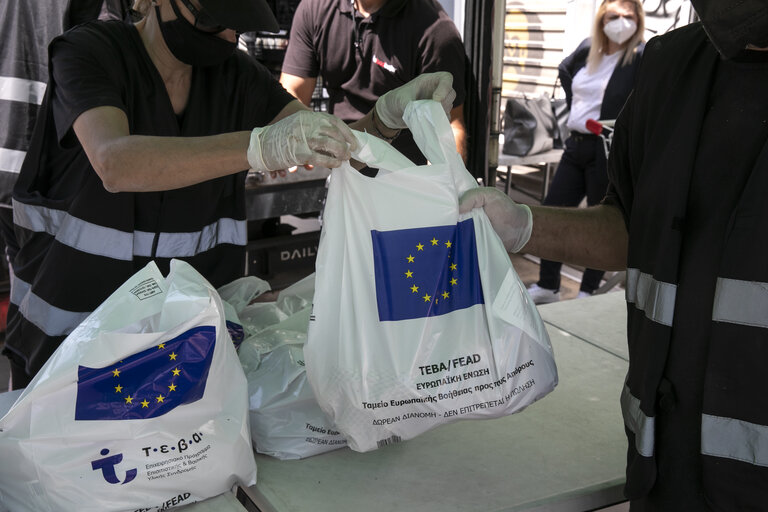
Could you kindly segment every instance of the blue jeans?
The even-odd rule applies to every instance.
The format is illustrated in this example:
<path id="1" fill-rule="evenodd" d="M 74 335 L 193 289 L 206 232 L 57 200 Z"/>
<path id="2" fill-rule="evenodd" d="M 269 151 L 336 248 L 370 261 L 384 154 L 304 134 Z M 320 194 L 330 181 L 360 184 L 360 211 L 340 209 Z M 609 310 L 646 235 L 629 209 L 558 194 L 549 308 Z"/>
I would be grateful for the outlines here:
<path id="1" fill-rule="evenodd" d="M 577 207 L 586 195 L 588 206 L 598 204 L 604 197 L 608 187 L 607 166 L 602 140 L 598 136 L 573 132 L 565 142 L 564 151 L 543 204 L 549 206 Z M 559 290 L 561 278 L 560 274 L 562 263 L 542 259 L 540 263 L 540 276 L 537 284 L 542 288 Z M 580 290 L 592 294 L 599 286 L 605 271 L 592 269 L 584 269 Z"/>

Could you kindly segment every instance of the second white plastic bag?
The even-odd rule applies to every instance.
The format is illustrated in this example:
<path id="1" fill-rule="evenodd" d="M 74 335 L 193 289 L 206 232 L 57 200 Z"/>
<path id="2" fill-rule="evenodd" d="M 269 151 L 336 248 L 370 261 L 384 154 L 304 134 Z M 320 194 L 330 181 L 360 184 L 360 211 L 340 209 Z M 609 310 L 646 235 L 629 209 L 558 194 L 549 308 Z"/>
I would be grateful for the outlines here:
<path id="1" fill-rule="evenodd" d="M 248 381 L 251 434 L 255 451 L 281 459 L 300 459 L 344 447 L 347 443 L 318 405 L 307 379 L 303 350 L 306 340 L 315 278 L 313 274 L 280 291 L 276 301 L 253 303 L 239 310 L 239 317 L 248 335 L 240 346 L 238 354 Z"/>

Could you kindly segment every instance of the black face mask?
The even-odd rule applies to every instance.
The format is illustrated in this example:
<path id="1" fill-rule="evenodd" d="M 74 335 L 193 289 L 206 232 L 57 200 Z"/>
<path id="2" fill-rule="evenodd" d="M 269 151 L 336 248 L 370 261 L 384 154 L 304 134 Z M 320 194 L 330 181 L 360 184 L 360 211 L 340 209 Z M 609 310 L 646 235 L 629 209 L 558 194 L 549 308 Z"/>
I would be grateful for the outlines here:
<path id="1" fill-rule="evenodd" d="M 741 52 L 749 43 L 758 47 L 768 47 L 768 0 L 690 0 L 710 40 L 721 55 L 728 60 Z"/>
<path id="2" fill-rule="evenodd" d="M 173 55 L 180 61 L 193 66 L 209 66 L 218 64 L 224 61 L 233 54 L 236 48 L 236 43 L 227 41 L 214 34 L 204 32 L 198 29 L 183 16 L 176 5 L 176 0 L 169 0 L 177 18 L 170 21 L 161 21 L 159 7 L 155 6 L 156 14 L 161 32 L 166 44 Z"/>

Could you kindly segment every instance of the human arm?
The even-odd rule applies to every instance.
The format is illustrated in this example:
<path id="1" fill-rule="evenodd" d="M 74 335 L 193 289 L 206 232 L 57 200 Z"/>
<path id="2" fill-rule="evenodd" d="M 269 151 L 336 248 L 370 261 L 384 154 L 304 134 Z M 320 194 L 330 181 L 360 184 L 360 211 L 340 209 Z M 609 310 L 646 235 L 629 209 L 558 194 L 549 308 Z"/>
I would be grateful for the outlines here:
<path id="1" fill-rule="evenodd" d="M 516 203 L 501 191 L 486 186 L 467 191 L 460 200 L 460 212 L 465 213 L 474 208 L 483 207 L 494 228 L 509 252 L 523 251 L 550 260 L 567 262 L 603 270 L 621 270 L 626 268 L 628 234 L 621 211 L 615 206 L 604 204 L 587 208 L 560 208 L 541 206 L 527 206 Z"/>
<path id="2" fill-rule="evenodd" d="M 602 204 L 586 208 L 562 208 L 538 206 L 531 206 L 533 227 L 530 239 L 522 251 L 550 260 L 567 262 L 591 268 L 612 271 L 626 269 L 628 237 L 626 226 L 620 210 L 613 205 Z"/>
<path id="3" fill-rule="evenodd" d="M 469 63 L 464 44 L 453 20 L 441 9 L 432 16 L 425 17 L 425 25 L 422 30 L 415 30 L 418 38 L 415 54 L 417 56 L 415 65 L 416 73 L 449 72 L 452 76 L 452 86 L 455 92 L 455 96 L 449 115 L 457 151 L 465 162 L 467 157 L 467 133 L 464 118 L 464 105 L 466 98 L 466 85 L 465 81 L 466 69 Z"/>
<path id="4" fill-rule="evenodd" d="M 77 117 L 73 125 L 74 131 L 92 166 L 101 179 L 106 189 L 111 192 L 144 192 L 177 189 L 249 168 L 246 151 L 249 143 L 250 131 L 243 131 L 204 137 L 167 137 L 130 135 L 127 115 L 120 109 L 108 105 L 88 110 Z"/>
<path id="5" fill-rule="evenodd" d="M 586 63 L 587 58 L 591 44 L 591 38 L 585 38 L 574 51 L 563 59 L 558 66 L 558 78 L 561 86 L 566 96 L 566 101 L 569 108 L 571 107 L 572 99 L 572 85 L 573 79 L 577 71 L 581 69 Z"/>
<path id="6" fill-rule="evenodd" d="M 451 109 L 450 116 L 450 122 L 456 144 L 456 148 L 462 159 L 466 164 L 467 158 L 467 141 L 466 128 L 464 120 L 463 104 Z"/>
<path id="7" fill-rule="evenodd" d="M 242 131 L 202 137 L 167 137 L 134 135 L 130 134 L 127 116 L 120 108 L 106 106 L 89 109 L 78 116 L 73 124 L 74 131 L 93 167 L 102 180 L 106 189 L 112 192 L 141 192 L 167 190 L 180 188 L 248 169 L 255 162 L 270 171 L 301 164 L 323 165 L 333 167 L 350 158 L 350 148 L 354 148 L 356 141 L 350 130 L 339 120 L 327 114 L 309 112 L 300 102 L 294 101 L 287 104 L 267 127 L 259 128 L 259 136 L 254 141 L 254 132 Z M 252 157 L 258 148 L 259 160 Z"/>
<path id="8" fill-rule="evenodd" d="M 311 98 L 316 86 L 317 81 L 317 77 L 302 77 L 286 73 L 281 73 L 280 78 L 280 82 L 287 91 L 308 107 L 310 106 Z"/>

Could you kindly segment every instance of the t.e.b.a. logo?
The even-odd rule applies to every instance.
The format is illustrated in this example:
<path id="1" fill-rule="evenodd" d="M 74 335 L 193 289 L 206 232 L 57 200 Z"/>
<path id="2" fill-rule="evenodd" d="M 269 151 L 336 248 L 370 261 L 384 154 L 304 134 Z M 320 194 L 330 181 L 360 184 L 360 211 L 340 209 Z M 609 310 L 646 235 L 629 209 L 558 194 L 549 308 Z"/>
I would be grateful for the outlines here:
<path id="1" fill-rule="evenodd" d="M 109 450 L 105 448 L 99 451 L 103 458 L 91 461 L 91 466 L 94 471 L 101 470 L 103 478 L 110 484 L 126 484 L 132 481 L 137 475 L 137 469 L 133 468 L 126 471 L 125 475 L 125 479 L 121 481 L 116 472 L 116 466 L 122 462 L 123 458 L 123 454 L 118 454 L 107 456 L 109 454 Z"/>

